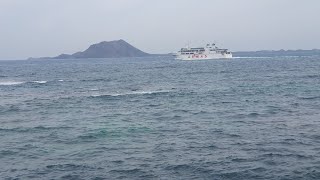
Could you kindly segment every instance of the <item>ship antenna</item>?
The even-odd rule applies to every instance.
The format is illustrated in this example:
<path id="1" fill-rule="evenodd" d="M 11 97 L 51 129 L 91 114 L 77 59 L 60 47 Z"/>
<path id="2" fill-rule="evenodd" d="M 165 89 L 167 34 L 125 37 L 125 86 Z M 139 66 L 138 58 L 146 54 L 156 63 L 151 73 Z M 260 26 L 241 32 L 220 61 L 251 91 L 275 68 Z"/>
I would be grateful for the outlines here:
<path id="1" fill-rule="evenodd" d="M 190 42 L 188 41 L 185 46 L 188 50 L 190 47 Z"/>
<path id="2" fill-rule="evenodd" d="M 212 45 L 213 47 L 217 49 L 218 47 L 215 45 L 217 44 L 216 41 L 217 43 L 216 39 Z"/>

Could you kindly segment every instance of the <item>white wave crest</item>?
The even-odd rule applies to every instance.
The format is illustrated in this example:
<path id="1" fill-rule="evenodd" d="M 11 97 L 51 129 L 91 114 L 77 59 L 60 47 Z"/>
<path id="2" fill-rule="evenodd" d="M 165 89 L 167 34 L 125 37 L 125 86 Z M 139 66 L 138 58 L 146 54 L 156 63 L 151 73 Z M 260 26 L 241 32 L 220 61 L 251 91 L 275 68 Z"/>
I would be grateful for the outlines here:
<path id="1" fill-rule="evenodd" d="M 115 97 L 121 96 L 136 95 L 147 95 L 161 93 L 168 93 L 172 91 L 137 91 L 135 92 L 120 93 L 110 94 L 95 94 L 90 96 L 95 97 L 110 96 Z"/>
<path id="2" fill-rule="evenodd" d="M 34 83 L 43 84 L 47 83 L 47 81 L 31 81 Z"/>
<path id="3" fill-rule="evenodd" d="M 17 85 L 25 83 L 25 82 L 11 81 L 8 81 L 4 82 L 0 82 L 0 85 L 4 86 Z"/>
<path id="4" fill-rule="evenodd" d="M 100 90 L 96 88 L 92 88 L 92 89 L 89 90 L 91 91 L 98 91 Z"/>

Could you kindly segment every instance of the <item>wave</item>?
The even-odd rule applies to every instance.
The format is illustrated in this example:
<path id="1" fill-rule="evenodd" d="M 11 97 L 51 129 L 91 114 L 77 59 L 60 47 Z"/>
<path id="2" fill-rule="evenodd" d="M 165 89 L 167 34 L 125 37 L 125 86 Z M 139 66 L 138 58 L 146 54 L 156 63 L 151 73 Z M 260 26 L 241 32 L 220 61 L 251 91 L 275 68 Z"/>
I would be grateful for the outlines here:
<path id="1" fill-rule="evenodd" d="M 43 84 L 47 83 L 47 81 L 31 81 L 34 83 Z"/>
<path id="2" fill-rule="evenodd" d="M 170 91 L 136 91 L 134 92 L 121 93 L 109 94 L 99 94 L 91 95 L 91 97 L 116 97 L 123 96 L 138 95 L 149 95 L 162 94 L 172 92 Z"/>
<path id="3" fill-rule="evenodd" d="M 3 81 L 5 82 L 0 82 L 0 86 L 7 86 L 18 85 L 23 84 L 26 82 L 16 81 Z"/>
<path id="4" fill-rule="evenodd" d="M 83 79 L 79 81 L 82 82 L 109 82 L 112 80 L 110 79 L 109 79 L 105 78 L 107 79 L 103 78 L 98 78 L 96 79 Z"/>
<path id="5" fill-rule="evenodd" d="M 295 153 L 296 154 L 290 153 L 285 153 L 271 152 L 267 152 L 269 153 L 262 154 L 259 156 L 266 158 L 291 158 L 289 157 L 300 159 L 312 159 L 313 157 L 312 155 L 308 155 Z"/>
<path id="6" fill-rule="evenodd" d="M 320 99 L 320 96 L 311 96 L 309 97 L 301 97 L 298 99 L 305 100 L 315 100 Z"/>
<path id="7" fill-rule="evenodd" d="M 310 75 L 302 76 L 302 78 L 320 78 L 320 75 L 318 74 L 314 74 L 316 75 Z"/>
<path id="8" fill-rule="evenodd" d="M 10 150 L 0 150 L 0 156 L 4 157 L 7 156 L 14 155 L 18 154 L 18 152 Z"/>
<path id="9" fill-rule="evenodd" d="M 92 89 L 89 90 L 91 91 L 98 91 L 100 90 L 96 88 L 92 88 Z"/>
<path id="10" fill-rule="evenodd" d="M 189 72 L 185 74 L 190 75 L 203 74 L 212 74 L 216 72 L 212 71 L 196 71 L 194 72 Z"/>
<path id="11" fill-rule="evenodd" d="M 19 85 L 27 83 L 34 83 L 41 84 L 45 84 L 49 81 L 40 80 L 36 80 L 38 81 L 4 81 L 0 82 L 0 86 L 10 86 Z"/>
<path id="12" fill-rule="evenodd" d="M 76 169 L 93 169 L 95 168 L 86 165 L 70 164 L 50 164 L 52 165 L 47 165 L 46 167 L 47 169 L 51 169 L 65 171 L 72 171 Z"/>
<path id="13" fill-rule="evenodd" d="M 35 127 L 23 127 L 7 128 L 0 128 L 0 132 L 17 132 L 21 133 L 32 132 L 45 131 L 56 130 L 71 129 L 72 127 L 67 126 L 53 127 L 37 126 Z"/>

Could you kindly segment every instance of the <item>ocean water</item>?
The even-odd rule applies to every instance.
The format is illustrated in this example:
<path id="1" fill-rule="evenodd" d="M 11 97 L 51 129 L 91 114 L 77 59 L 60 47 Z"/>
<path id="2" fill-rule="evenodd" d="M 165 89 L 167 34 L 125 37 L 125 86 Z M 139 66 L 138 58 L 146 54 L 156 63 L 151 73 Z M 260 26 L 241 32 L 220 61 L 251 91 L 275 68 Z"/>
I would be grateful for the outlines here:
<path id="1" fill-rule="evenodd" d="M 58 60 L 32 61 L 0 61 L 0 179 L 171 179 L 210 179 L 217 180 L 230 179 L 234 180 L 279 179 L 320 179 L 320 57 L 241 58 L 230 60 L 202 61 L 185 62 L 162 57 L 155 58 Z"/>

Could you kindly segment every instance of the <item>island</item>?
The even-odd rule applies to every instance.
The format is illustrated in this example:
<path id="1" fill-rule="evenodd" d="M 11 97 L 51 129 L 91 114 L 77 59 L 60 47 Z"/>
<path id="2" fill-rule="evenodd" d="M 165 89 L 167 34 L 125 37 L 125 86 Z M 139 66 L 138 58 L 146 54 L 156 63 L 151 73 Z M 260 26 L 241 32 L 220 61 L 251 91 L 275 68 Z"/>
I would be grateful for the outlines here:
<path id="1" fill-rule="evenodd" d="M 87 49 L 81 52 L 77 52 L 72 54 L 63 54 L 53 57 L 29 58 L 29 60 L 38 59 L 80 59 L 103 58 L 117 58 L 140 57 L 163 56 L 169 56 L 173 57 L 174 53 L 162 54 L 151 54 L 144 52 L 133 46 L 124 40 L 120 39 L 121 40 L 107 41 L 103 41 L 99 43 L 90 45 Z M 242 51 L 232 52 L 233 57 L 267 57 L 290 56 L 320 56 L 320 49 L 314 49 L 310 50 L 272 50 L 250 51 Z"/>
<path id="2" fill-rule="evenodd" d="M 120 40 L 108 41 L 103 41 L 99 43 L 91 45 L 90 47 L 85 50 L 81 52 L 77 52 L 73 54 L 62 54 L 55 57 L 28 58 L 30 59 L 75 59 L 96 58 L 116 58 L 135 57 L 139 57 L 158 56 L 155 54 L 150 54 L 142 51 L 133 46 L 125 41 L 121 39 Z"/>

